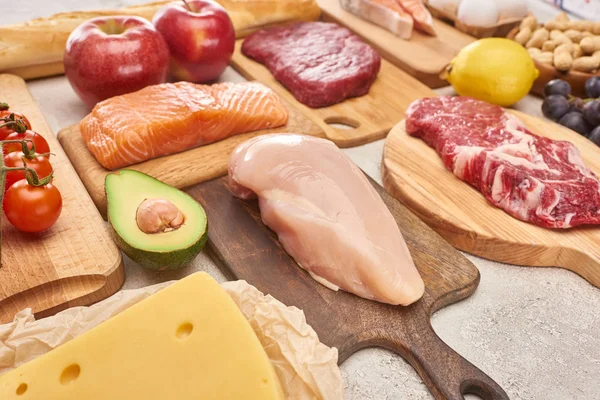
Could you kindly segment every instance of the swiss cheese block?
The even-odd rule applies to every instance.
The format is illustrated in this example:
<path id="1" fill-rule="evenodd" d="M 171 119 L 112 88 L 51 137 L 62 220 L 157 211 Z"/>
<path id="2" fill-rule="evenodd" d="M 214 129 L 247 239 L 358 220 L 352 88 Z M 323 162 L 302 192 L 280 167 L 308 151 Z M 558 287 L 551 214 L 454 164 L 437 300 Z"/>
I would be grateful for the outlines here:
<path id="1" fill-rule="evenodd" d="M 82 335 L 46 354 L 0 377 L 0 399 L 79 400 L 189 400 L 284 399 L 276 374 L 251 326 L 228 294 L 207 273 L 196 273 L 164 289 Z"/>

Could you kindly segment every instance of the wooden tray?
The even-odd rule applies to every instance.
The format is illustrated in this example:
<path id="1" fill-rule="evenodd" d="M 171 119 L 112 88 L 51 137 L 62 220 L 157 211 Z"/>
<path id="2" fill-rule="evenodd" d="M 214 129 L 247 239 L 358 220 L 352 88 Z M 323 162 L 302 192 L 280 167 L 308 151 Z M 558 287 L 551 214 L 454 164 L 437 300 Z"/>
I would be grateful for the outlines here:
<path id="1" fill-rule="evenodd" d="M 225 273 L 232 279 L 243 279 L 289 306 L 296 306 L 303 310 L 309 323 L 315 330 L 323 343 L 338 348 L 340 364 L 353 353 L 365 347 L 376 346 L 388 348 L 405 358 L 418 372 L 436 399 L 463 400 L 463 393 L 475 393 L 486 399 L 508 399 L 506 393 L 490 378 L 446 345 L 435 333 L 430 324 L 430 314 L 443 307 L 465 298 L 473 293 L 479 283 L 479 272 L 471 263 L 397 201 L 385 193 L 379 185 L 373 183 L 401 227 L 416 265 L 425 281 L 426 289 L 423 299 L 407 307 L 389 305 L 363 299 L 342 291 L 335 292 L 319 284 L 300 268 L 282 248 L 273 232 L 262 224 L 256 201 L 245 202 L 233 197 L 226 186 L 226 178 L 220 178 L 196 186 L 187 191 L 204 206 L 211 224 L 208 234 L 208 248 Z"/>
<path id="2" fill-rule="evenodd" d="M 424 97 L 436 95 L 432 90 L 395 66 L 382 59 L 381 69 L 377 78 L 367 95 L 349 99 L 335 105 L 316 109 L 308 107 L 298 102 L 290 92 L 274 78 L 269 70 L 261 64 L 245 56 L 241 52 L 242 40 L 238 40 L 232 60 L 232 66 L 247 79 L 260 81 L 273 89 L 283 98 L 291 103 L 319 126 L 325 133 L 326 137 L 334 142 L 340 147 L 348 147 L 360 145 L 384 138 L 392 127 L 404 117 L 404 111 L 412 101 Z M 339 123 L 347 125 L 355 129 L 347 129 L 330 125 Z"/>
<path id="3" fill-rule="evenodd" d="M 63 209 L 59 220 L 49 231 L 36 235 L 22 233 L 13 228 L 2 214 L 2 267 L 0 271 L 0 324 L 9 322 L 18 311 L 30 307 L 40 317 L 47 316 L 71 306 L 91 304 L 115 293 L 123 283 L 124 275 L 121 255 L 110 237 L 106 226 L 58 142 L 51 131 L 22 79 L 16 76 L 3 74 L 0 78 L 0 99 L 10 104 L 12 110 L 19 111 L 27 116 L 35 130 L 47 140 L 53 154 L 51 160 L 55 173 L 54 183 L 60 189 L 63 199 Z"/>
<path id="4" fill-rule="evenodd" d="M 444 167 L 442 161 L 435 151 L 418 138 L 412 137 L 405 133 L 403 121 L 392 130 L 385 144 L 383 164 L 383 178 L 385 188 L 405 204 L 454 246 L 464 251 L 492 260 L 526 266 L 552 266 L 561 267 L 577 273 L 596 286 L 600 286 L 600 228 L 596 226 L 559 230 L 545 229 L 513 218 L 500 209 L 490 205 L 478 191 L 460 180 Z M 600 175 L 600 148 L 576 133 L 559 125 L 514 111 L 517 116 L 536 134 L 554 139 L 571 141 L 579 149 L 585 162 L 595 173 Z"/>
<path id="5" fill-rule="evenodd" d="M 340 24 L 345 26 L 364 39 L 381 53 L 383 57 L 429 87 L 436 88 L 449 85 L 439 75 L 461 49 L 476 40 L 472 37 L 439 20 L 434 20 L 434 27 L 438 35 L 433 37 L 414 30 L 410 40 L 401 39 L 385 29 L 360 18 L 344 10 L 340 5 L 338 0 L 317 0 L 323 12 L 322 19 Z"/>
<path id="6" fill-rule="evenodd" d="M 127 167 L 148 174 L 165 183 L 180 189 L 226 174 L 229 155 L 237 145 L 255 136 L 270 133 L 298 133 L 323 137 L 324 133 L 321 129 L 288 103 L 289 119 L 287 126 L 234 136 L 212 144 L 198 147 L 184 152 L 151 160 Z M 106 217 L 106 202 L 104 186 L 104 182 L 106 175 L 112 172 L 100 165 L 86 146 L 81 136 L 78 124 L 59 131 L 58 139 L 79 175 L 92 199 L 102 216 Z"/>

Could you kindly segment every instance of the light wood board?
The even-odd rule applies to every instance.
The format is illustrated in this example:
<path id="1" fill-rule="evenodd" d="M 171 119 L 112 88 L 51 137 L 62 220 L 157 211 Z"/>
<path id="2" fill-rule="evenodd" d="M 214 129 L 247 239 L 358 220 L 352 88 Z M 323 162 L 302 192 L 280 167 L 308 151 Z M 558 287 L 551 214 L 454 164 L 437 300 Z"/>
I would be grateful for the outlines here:
<path id="1" fill-rule="evenodd" d="M 105 224 L 68 159 L 49 127 L 22 79 L 16 76 L 4 74 L 0 76 L 0 100 L 9 103 L 11 110 L 22 112 L 30 121 L 33 129 L 48 141 L 52 153 L 51 160 L 55 173 L 54 183 L 61 193 L 63 200 L 63 208 L 60 218 L 50 230 L 40 234 L 28 234 L 20 232 L 10 225 L 2 214 L 2 266 L 0 270 L 0 323 L 8 322 L 20 310 L 31 307 L 38 317 L 49 315 L 71 306 L 91 304 L 115 293 L 123 283 L 124 275 L 121 254 L 112 240 Z"/>
<path id="2" fill-rule="evenodd" d="M 428 86 L 435 88 L 449 85 L 446 81 L 440 78 L 440 73 L 462 48 L 476 40 L 476 39 L 439 20 L 434 19 L 434 27 L 437 33 L 435 37 L 414 30 L 410 40 L 401 39 L 390 32 L 351 13 L 344 10 L 341 6 L 339 0 L 317 0 L 323 12 L 322 19 L 328 21 L 336 22 L 347 27 L 377 49 L 384 58 L 405 71 Z"/>
<path id="3" fill-rule="evenodd" d="M 414 261 L 425 283 L 425 293 L 422 299 L 407 307 L 390 305 L 363 299 L 343 291 L 333 291 L 319 284 L 297 265 L 281 246 L 276 235 L 262 223 L 256 200 L 242 201 L 233 197 L 227 187 L 226 178 L 220 178 L 193 187 L 187 191 L 203 205 L 210 221 L 208 233 L 208 250 L 230 279 L 244 279 L 265 293 L 273 296 L 287 305 L 298 307 L 304 311 L 308 323 L 314 328 L 322 342 L 339 350 L 339 363 L 360 349 L 372 346 L 386 347 L 404 357 L 417 371 L 436 399 L 463 400 L 463 393 L 475 393 L 487 400 L 504 400 L 509 398 L 496 382 L 449 347 L 434 332 L 430 324 L 431 314 L 445 306 L 466 298 L 474 292 L 479 282 L 479 272 L 473 265 L 405 207 L 389 195 L 378 185 L 371 181 L 392 213 L 402 231 Z"/>
<path id="4" fill-rule="evenodd" d="M 226 174 L 229 156 L 237 145 L 251 138 L 262 134 L 277 133 L 298 133 L 323 137 L 324 133 L 318 126 L 303 115 L 293 107 L 286 103 L 289 114 L 288 125 L 278 128 L 258 131 L 231 137 L 215 143 L 198 147 L 181 153 L 150 160 L 124 168 L 140 171 L 147 174 L 169 185 L 182 189 Z M 63 129 L 58 134 L 58 139 L 79 175 L 92 199 L 102 216 L 106 217 L 106 201 L 104 185 L 105 176 L 114 171 L 107 170 L 99 164 L 91 152 L 87 148 L 79 130 L 79 124 Z"/>
<path id="5" fill-rule="evenodd" d="M 366 95 L 348 99 L 332 106 L 315 109 L 306 106 L 297 101 L 291 93 L 273 77 L 269 70 L 261 64 L 245 56 L 241 52 L 242 40 L 238 40 L 232 60 L 233 67 L 245 77 L 250 80 L 256 80 L 267 85 L 291 103 L 323 129 L 327 138 L 333 141 L 340 147 L 347 147 L 360 145 L 384 138 L 392 127 L 404 117 L 404 112 L 411 102 L 419 98 L 436 95 L 433 91 L 429 88 L 386 60 L 382 59 L 381 68 L 377 78 Z M 353 129 L 344 129 L 330 124 L 341 123 L 356 127 Z"/>
<path id="6" fill-rule="evenodd" d="M 515 219 L 500 209 L 489 204 L 480 192 L 457 178 L 445 168 L 438 154 L 421 139 L 409 136 L 404 130 L 404 122 L 400 122 L 392 131 L 388 137 L 384 148 L 383 177 L 385 188 L 404 203 L 454 246 L 464 251 L 492 260 L 526 266 L 553 266 L 565 268 L 577 273 L 594 285 L 600 287 L 600 226 L 581 227 L 564 230 L 546 229 Z M 559 140 L 569 140 L 579 149 L 585 162 L 596 174 L 600 176 L 600 148 L 576 133 L 557 124 L 514 111 L 533 133 Z"/>

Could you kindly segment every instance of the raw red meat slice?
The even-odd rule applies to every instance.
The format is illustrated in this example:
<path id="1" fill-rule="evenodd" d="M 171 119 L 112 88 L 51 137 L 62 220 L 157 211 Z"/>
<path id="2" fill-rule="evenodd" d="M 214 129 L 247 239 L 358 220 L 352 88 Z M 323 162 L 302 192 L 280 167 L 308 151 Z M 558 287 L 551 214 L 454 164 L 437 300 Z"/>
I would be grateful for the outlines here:
<path id="1" fill-rule="evenodd" d="M 526 129 L 520 120 L 500 107 L 466 97 L 437 97 L 417 100 L 410 105 L 406 115 L 406 131 L 411 135 L 420 137 L 440 154 L 446 167 L 462 180 L 480 190 L 487 200 L 516 218 L 547 228 L 567 228 L 584 224 L 600 224 L 600 183 L 597 177 L 584 163 L 577 148 L 571 143 L 538 136 Z"/>
<path id="2" fill-rule="evenodd" d="M 256 31 L 246 38 L 241 46 L 243 54 L 265 65 L 277 80 L 287 87 L 297 100 L 306 105 L 314 108 L 323 107 L 338 103 L 349 97 L 362 96 L 368 92 L 378 73 L 381 61 L 379 54 L 371 47 L 347 29 L 336 24 L 320 22 L 303 22 Z"/>

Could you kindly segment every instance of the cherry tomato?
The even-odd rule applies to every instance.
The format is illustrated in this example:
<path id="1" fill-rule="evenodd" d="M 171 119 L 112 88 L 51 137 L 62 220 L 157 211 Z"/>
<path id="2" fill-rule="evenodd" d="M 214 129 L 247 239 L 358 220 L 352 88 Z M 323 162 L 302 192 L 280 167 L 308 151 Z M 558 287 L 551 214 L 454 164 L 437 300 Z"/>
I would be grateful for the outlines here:
<path id="1" fill-rule="evenodd" d="M 0 126 L 6 122 L 1 119 L 8 118 L 13 113 L 16 119 L 22 119 L 26 126 L 28 130 L 31 129 L 31 125 L 28 119 L 22 114 L 18 112 L 13 112 L 9 110 L 0 110 Z M 0 127 L 0 140 L 4 140 L 8 135 L 16 131 L 12 127 L 8 126 Z"/>
<path id="2" fill-rule="evenodd" d="M 53 169 L 48 159 L 40 155 L 36 155 L 34 158 L 30 159 L 25 158 L 24 153 L 20 152 L 12 152 L 4 157 L 4 162 L 6 167 L 23 167 L 23 159 L 25 160 L 26 166 L 36 171 L 39 179 L 43 179 L 52 173 Z M 5 191 L 16 182 L 25 178 L 25 171 L 7 171 L 6 176 Z"/>
<path id="3" fill-rule="evenodd" d="M 20 134 L 16 132 L 14 132 L 7 136 L 4 140 L 23 140 L 28 139 L 32 141 L 35 146 L 36 153 L 41 154 L 45 154 L 50 152 L 49 146 L 45 138 L 39 134 L 31 130 L 27 130 L 24 134 Z M 4 155 L 8 154 L 12 152 L 22 152 L 22 145 L 19 143 L 9 143 L 4 145 Z M 31 149 L 31 143 L 28 143 L 28 148 Z M 49 158 L 49 153 L 47 157 Z"/>
<path id="4" fill-rule="evenodd" d="M 29 185 L 28 181 L 24 179 L 17 182 L 10 187 L 5 194 L 3 202 L 3 206 L 6 217 L 10 223 L 18 229 L 24 232 L 41 232 L 48 229 L 56 222 L 60 215 L 62 208 L 62 198 L 58 189 L 50 183 L 44 186 L 37 187 Z"/>

